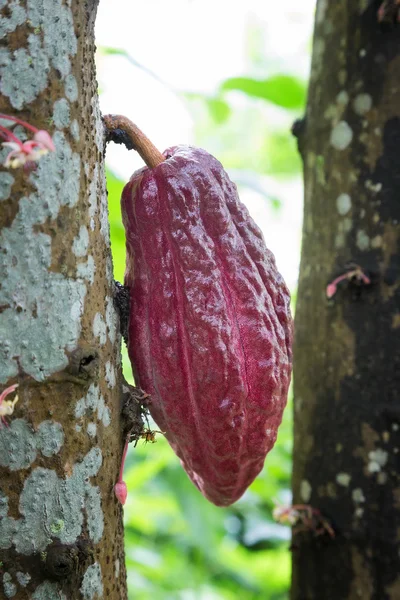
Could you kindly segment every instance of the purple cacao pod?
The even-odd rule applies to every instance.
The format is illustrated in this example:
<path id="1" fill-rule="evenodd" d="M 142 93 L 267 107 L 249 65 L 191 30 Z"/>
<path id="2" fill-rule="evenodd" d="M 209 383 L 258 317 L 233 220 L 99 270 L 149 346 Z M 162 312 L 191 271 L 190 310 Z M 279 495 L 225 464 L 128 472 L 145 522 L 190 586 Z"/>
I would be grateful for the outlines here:
<path id="1" fill-rule="evenodd" d="M 134 174 L 122 193 L 122 212 L 126 235 L 127 261 L 124 283 L 130 288 L 129 351 L 137 385 L 151 394 L 150 413 L 180 459 L 188 475 L 207 499 L 219 506 L 228 506 L 240 497 L 262 469 L 266 455 L 274 445 L 286 402 L 291 370 L 292 323 L 289 293 L 258 228 L 239 199 L 236 188 L 218 161 L 203 150 L 186 146 L 179 146 L 165 151 L 166 160 L 152 169 L 144 168 Z"/>

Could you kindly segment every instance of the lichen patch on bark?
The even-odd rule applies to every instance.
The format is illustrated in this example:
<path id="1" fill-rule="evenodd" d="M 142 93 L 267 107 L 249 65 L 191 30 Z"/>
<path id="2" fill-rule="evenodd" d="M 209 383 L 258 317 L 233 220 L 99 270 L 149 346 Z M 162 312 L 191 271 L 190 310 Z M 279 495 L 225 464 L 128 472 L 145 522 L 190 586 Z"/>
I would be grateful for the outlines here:
<path id="1" fill-rule="evenodd" d="M 72 470 L 72 474 L 61 480 L 54 471 L 39 467 L 33 470 L 24 483 L 19 502 L 20 519 L 15 519 L 8 516 L 8 498 L 0 493 L 0 547 L 6 549 L 14 546 L 17 552 L 27 555 L 43 551 L 56 538 L 66 544 L 74 543 L 81 534 L 84 522 L 84 508 L 90 539 L 97 544 L 103 535 L 104 523 L 99 489 L 90 483 L 90 478 L 97 474 L 102 464 L 102 455 L 99 448 L 92 448 L 82 461 L 75 464 Z"/>

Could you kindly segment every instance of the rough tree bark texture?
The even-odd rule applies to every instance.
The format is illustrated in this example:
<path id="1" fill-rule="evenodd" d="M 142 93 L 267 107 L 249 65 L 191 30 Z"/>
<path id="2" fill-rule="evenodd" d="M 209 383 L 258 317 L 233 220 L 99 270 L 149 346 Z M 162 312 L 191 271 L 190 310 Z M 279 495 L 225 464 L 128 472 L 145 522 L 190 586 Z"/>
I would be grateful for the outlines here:
<path id="1" fill-rule="evenodd" d="M 299 144 L 304 164 L 305 188 L 305 210 L 301 271 L 297 305 L 294 386 L 295 402 L 294 503 L 311 504 L 332 521 L 337 538 L 298 533 L 293 538 L 293 600 L 400 599 L 400 484 L 399 480 L 400 418 L 399 396 L 400 380 L 400 251 L 400 24 L 378 24 L 377 13 L 380 3 L 373 1 L 333 2 L 318 0 L 311 79 L 305 123 L 300 130 Z M 328 283 L 354 267 L 352 263 L 360 266 L 371 279 L 371 285 L 363 285 L 357 278 L 341 281 L 332 299 L 328 300 L 325 292 Z"/>
<path id="2" fill-rule="evenodd" d="M 113 494 L 122 448 L 120 429 L 120 378 L 118 322 L 113 305 L 112 276 L 103 157 L 103 135 L 97 99 L 94 60 L 94 23 L 97 0 L 1 0 L 0 5 L 0 75 L 1 83 L 0 112 L 19 117 L 52 134 L 57 151 L 41 159 L 35 172 L 26 175 L 21 169 L 0 171 L 0 389 L 17 382 L 19 399 L 9 427 L 0 429 L 0 598 L 44 600 L 93 600 L 101 598 L 125 599 L 126 591 L 121 510 Z M 1 150 L 2 163 L 7 150 Z"/>

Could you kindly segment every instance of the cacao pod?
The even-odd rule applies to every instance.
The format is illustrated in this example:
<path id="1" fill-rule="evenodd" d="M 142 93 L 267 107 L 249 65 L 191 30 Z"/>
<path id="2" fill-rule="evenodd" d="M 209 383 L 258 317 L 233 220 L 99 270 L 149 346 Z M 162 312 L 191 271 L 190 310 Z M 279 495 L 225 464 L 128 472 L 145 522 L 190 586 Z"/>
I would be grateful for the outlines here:
<path id="1" fill-rule="evenodd" d="M 127 260 L 125 282 L 130 290 L 130 311 L 128 337 L 128 349 L 137 384 L 151 394 L 150 413 L 180 459 L 188 475 L 207 499 L 219 506 L 228 506 L 240 497 L 261 470 L 267 454 L 274 444 L 286 401 L 291 371 L 292 323 L 289 305 L 289 293 L 258 228 L 239 199 L 236 188 L 218 161 L 204 150 L 179 145 L 166 151 L 166 160 L 151 169 L 145 167 L 133 175 L 122 194 L 122 212 L 126 235 Z"/>

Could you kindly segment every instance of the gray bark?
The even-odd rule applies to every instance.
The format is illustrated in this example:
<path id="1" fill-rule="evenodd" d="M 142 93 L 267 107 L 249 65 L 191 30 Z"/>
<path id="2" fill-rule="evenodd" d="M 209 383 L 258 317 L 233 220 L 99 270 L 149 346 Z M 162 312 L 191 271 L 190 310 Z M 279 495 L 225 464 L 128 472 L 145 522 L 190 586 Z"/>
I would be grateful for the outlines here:
<path id="1" fill-rule="evenodd" d="M 18 382 L 18 401 L 6 427 L 0 428 L 0 598 L 44 600 L 114 598 L 120 600 L 127 597 L 123 544 L 122 511 L 114 496 L 113 487 L 117 479 L 122 447 L 120 407 L 121 385 L 118 321 L 113 304 L 113 284 L 103 157 L 104 151 L 103 131 L 98 104 L 94 62 L 94 22 L 98 1 L 70 0 L 28 0 L 24 2 L 6 0 L 1 3 L 0 112 L 13 115 L 51 133 L 57 151 L 41 158 L 37 170 L 29 174 L 20 169 L 0 169 L 0 390 Z M 1 150 L 2 164 L 8 150 Z"/>
<path id="2" fill-rule="evenodd" d="M 294 373 L 295 425 L 293 490 L 295 504 L 307 504 L 319 510 L 335 530 L 335 537 L 317 531 L 308 523 L 308 531 L 294 531 L 292 600 L 394 600 L 400 597 L 399 424 L 400 346 L 399 342 L 400 133 L 400 27 L 394 21 L 378 24 L 377 13 L 380 2 L 330 2 L 319 0 L 317 7 L 310 89 L 305 121 L 299 131 L 299 144 L 304 163 L 305 201 L 302 257 L 295 327 L 296 332 Z M 347 272 L 331 299 L 326 296 L 327 285 Z M 361 271 L 370 281 L 362 280 Z"/>

